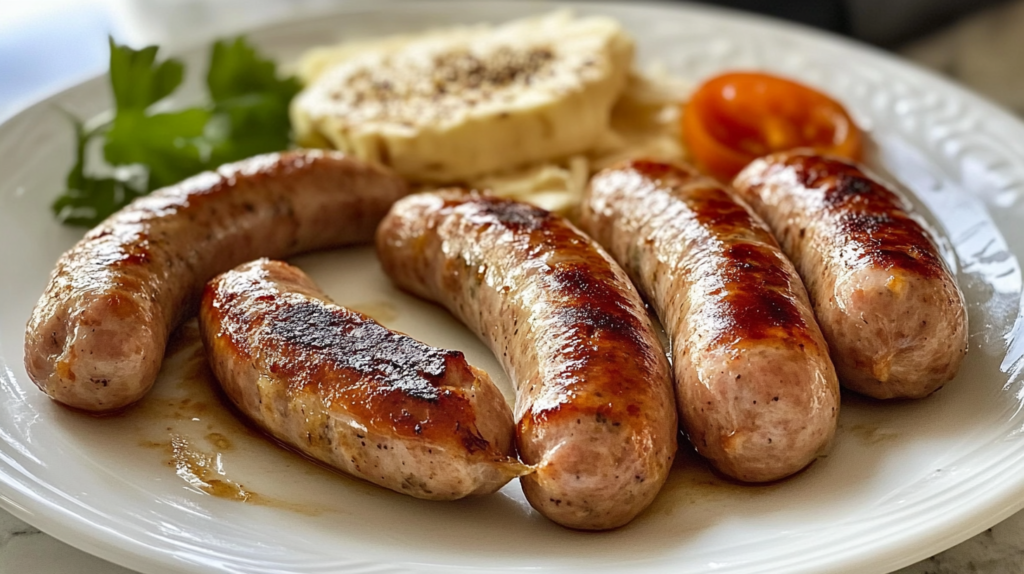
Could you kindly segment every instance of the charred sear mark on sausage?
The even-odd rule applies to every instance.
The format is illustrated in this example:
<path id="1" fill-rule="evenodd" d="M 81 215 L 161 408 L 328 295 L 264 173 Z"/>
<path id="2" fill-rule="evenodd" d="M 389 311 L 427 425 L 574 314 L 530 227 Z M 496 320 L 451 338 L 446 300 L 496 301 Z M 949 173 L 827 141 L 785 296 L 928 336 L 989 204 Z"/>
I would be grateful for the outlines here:
<path id="1" fill-rule="evenodd" d="M 534 231 L 542 228 L 551 220 L 552 216 L 548 211 L 528 204 L 502 199 L 490 197 L 482 197 L 473 202 L 475 208 L 473 217 L 485 221 L 492 220 L 511 230 Z"/>
<path id="2" fill-rule="evenodd" d="M 855 166 L 840 160 L 815 156 L 790 156 L 782 169 L 791 169 L 797 182 L 810 194 L 817 194 L 817 207 L 828 214 L 835 226 L 834 240 L 853 247 L 844 249 L 856 262 L 889 270 L 902 270 L 925 277 L 941 277 L 946 271 L 934 245 L 921 225 L 904 210 L 901 200 L 889 189 L 868 177 Z"/>
<path id="3" fill-rule="evenodd" d="M 546 286 L 569 304 L 555 310 L 558 322 L 576 329 L 589 338 L 599 337 L 606 340 L 613 339 L 623 343 L 641 347 L 645 345 L 641 335 L 643 327 L 635 314 L 631 312 L 622 299 L 621 295 L 608 281 L 598 277 L 593 266 L 582 263 L 560 263 L 545 280 Z"/>
<path id="4" fill-rule="evenodd" d="M 687 203 L 694 214 L 696 221 L 706 228 L 718 230 L 725 233 L 732 229 L 743 231 L 758 227 L 749 212 L 724 192 L 721 188 L 711 187 L 705 189 L 687 190 Z"/>
<path id="5" fill-rule="evenodd" d="M 635 423 L 635 419 L 617 404 L 613 409 L 610 397 L 632 392 L 650 382 L 632 377 L 638 365 L 656 365 L 654 351 L 645 338 L 646 328 L 641 317 L 642 310 L 635 308 L 624 295 L 609 262 L 594 251 L 580 249 L 580 236 L 567 225 L 560 223 L 544 228 L 537 244 L 545 245 L 544 251 L 569 248 L 577 253 L 577 257 L 555 263 L 550 273 L 542 277 L 543 290 L 558 302 L 548 308 L 551 324 L 561 327 L 555 331 L 564 343 L 552 380 L 561 382 L 564 400 L 552 403 L 544 409 L 534 407 L 520 422 L 521 431 L 527 432 L 531 425 L 563 419 L 601 415 L 596 420 L 615 426 Z M 609 394 L 591 391 L 604 388 Z M 593 353 L 594 348 L 603 349 L 600 353 Z"/>
<path id="6" fill-rule="evenodd" d="M 678 180 L 692 176 L 696 173 L 676 165 L 668 163 L 641 159 L 626 161 L 621 168 L 635 171 L 648 178 L 659 180 L 665 179 Z"/>
<path id="7" fill-rule="evenodd" d="M 870 179 L 854 165 L 838 159 L 819 156 L 809 156 L 793 155 L 788 157 L 784 165 L 773 166 L 779 171 L 785 170 L 787 166 L 793 169 L 799 184 L 808 188 L 821 188 L 825 202 L 831 206 L 855 198 L 868 198 L 880 194 L 892 197 L 892 193 L 882 185 Z"/>
<path id="8" fill-rule="evenodd" d="M 766 247 L 747 243 L 737 243 L 726 248 L 723 253 L 723 265 L 720 272 L 725 284 L 718 301 L 721 307 L 713 310 L 717 320 L 715 328 L 716 340 L 726 339 L 736 341 L 788 337 L 807 338 L 808 327 L 792 295 L 794 288 L 790 276 L 782 266 L 776 254 Z"/>
<path id="9" fill-rule="evenodd" d="M 943 265 L 934 246 L 918 223 L 909 217 L 897 215 L 861 213 L 854 212 L 843 214 L 838 221 L 838 227 L 850 241 L 855 241 L 875 248 L 861 252 L 860 257 L 874 265 L 886 269 L 900 269 L 926 277 L 939 277 L 943 272 Z"/>
<path id="10" fill-rule="evenodd" d="M 546 382 L 548 399 L 543 406 L 535 405 L 520 419 L 518 426 L 522 435 L 529 435 L 533 426 L 561 419 L 591 418 L 599 411 L 610 426 L 636 423 L 620 408 L 609 410 L 613 398 L 630 393 L 645 392 L 651 382 L 631 375 L 641 364 L 646 368 L 657 363 L 658 357 L 646 338 L 649 333 L 643 309 L 630 301 L 626 279 L 618 275 L 613 263 L 572 226 L 560 218 L 538 208 L 499 198 L 473 197 L 453 199 L 447 206 L 452 217 L 462 218 L 462 232 L 478 235 L 484 244 L 498 240 L 503 245 L 523 245 L 499 269 L 544 269 L 528 276 L 538 289 L 524 289 L 524 284 L 512 284 L 513 298 L 530 292 L 529 300 L 520 301 L 524 306 L 541 310 L 545 340 L 557 345 L 559 352 L 550 363 Z M 465 255 L 461 253 L 455 260 L 461 265 Z M 608 393 L 592 392 L 604 388 Z"/>
<path id="11" fill-rule="evenodd" d="M 450 445 L 453 440 L 470 452 L 487 451 L 492 447 L 479 433 L 472 405 L 468 397 L 475 377 L 462 352 L 432 348 L 400 333 L 394 332 L 359 314 L 315 300 L 288 300 L 258 280 L 208 286 L 206 295 L 214 301 L 203 305 L 214 310 L 220 333 L 225 334 L 236 352 L 251 359 L 254 367 L 272 377 L 274 384 L 287 385 L 288 392 L 322 402 L 327 409 L 339 408 L 376 429 L 407 437 L 417 437 L 434 446 Z"/>
<path id="12" fill-rule="evenodd" d="M 846 173 L 838 173 L 831 183 L 827 184 L 824 202 L 831 208 L 851 201 L 870 200 L 870 194 L 880 193 L 874 188 L 880 186 L 861 175 Z M 815 179 L 820 181 L 826 179 L 816 172 Z M 887 189 L 882 191 L 889 193 Z"/>
<path id="13" fill-rule="evenodd" d="M 289 344 L 315 351 L 321 360 L 326 361 L 336 368 L 353 370 L 363 375 L 375 377 L 381 386 L 393 388 L 411 397 L 429 401 L 437 401 L 439 397 L 438 382 L 444 376 L 449 358 L 462 358 L 462 353 L 432 348 L 413 339 L 396 333 L 374 322 L 369 322 L 313 302 L 306 302 L 280 307 L 266 318 L 270 334 Z"/>
<path id="14" fill-rule="evenodd" d="M 732 241 L 706 241 L 705 263 L 714 267 L 722 283 L 708 294 L 711 305 L 700 312 L 712 322 L 710 332 L 715 333 L 713 343 L 727 343 L 783 337 L 808 338 L 807 325 L 793 296 L 792 277 L 781 262 L 776 243 L 747 210 L 718 186 L 701 189 L 687 189 L 681 196 L 693 214 L 692 223 L 712 232 L 717 237 L 735 237 Z M 740 241 L 739 237 L 751 236 L 759 241 Z"/>
<path id="15" fill-rule="evenodd" d="M 841 215 L 840 224 L 844 231 L 848 233 L 866 233 L 870 235 L 886 229 L 896 220 L 887 213 L 866 213 L 852 212 Z"/>

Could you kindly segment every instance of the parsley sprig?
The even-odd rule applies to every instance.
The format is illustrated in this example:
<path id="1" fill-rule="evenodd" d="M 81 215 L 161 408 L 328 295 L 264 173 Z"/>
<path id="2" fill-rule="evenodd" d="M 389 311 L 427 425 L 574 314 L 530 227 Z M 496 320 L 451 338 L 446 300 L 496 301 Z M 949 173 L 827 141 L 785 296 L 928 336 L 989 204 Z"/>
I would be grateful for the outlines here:
<path id="1" fill-rule="evenodd" d="M 116 108 L 111 120 L 90 127 L 72 116 L 76 137 L 76 161 L 67 177 L 65 191 L 51 206 L 61 223 L 92 227 L 135 198 L 208 169 L 257 154 L 286 149 L 290 142 L 288 104 L 301 87 L 293 77 L 278 78 L 275 62 L 261 56 L 242 36 L 230 41 L 217 41 L 212 48 L 206 83 L 209 99 L 208 104 L 174 111 L 155 111 L 153 106 L 173 93 L 183 81 L 185 65 L 175 58 L 157 62 L 157 45 L 136 50 L 110 40 L 110 80 Z M 107 166 L 89 166 L 88 151 L 93 141 L 102 142 L 103 157 Z"/>

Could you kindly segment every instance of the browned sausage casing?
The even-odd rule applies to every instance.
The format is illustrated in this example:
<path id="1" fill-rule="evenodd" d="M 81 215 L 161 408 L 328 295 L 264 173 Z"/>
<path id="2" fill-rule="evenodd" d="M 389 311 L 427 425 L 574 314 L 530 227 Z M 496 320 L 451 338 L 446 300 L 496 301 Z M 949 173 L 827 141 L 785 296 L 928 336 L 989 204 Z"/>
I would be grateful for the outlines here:
<path id="1" fill-rule="evenodd" d="M 580 225 L 609 250 L 652 304 L 672 343 L 677 400 L 683 426 L 696 449 L 724 473 L 743 481 L 759 482 L 779 479 L 803 469 L 828 447 L 836 429 L 840 393 L 835 372 L 800 278 L 764 224 L 713 180 L 675 166 L 649 161 L 635 161 L 595 174 L 582 202 Z"/>
<path id="2" fill-rule="evenodd" d="M 601 248 L 562 218 L 523 203 L 475 194 L 450 191 L 411 196 L 396 203 L 377 231 L 377 249 L 385 271 L 399 287 L 445 306 L 489 345 L 517 387 L 516 415 L 519 452 L 526 463 L 537 466 L 536 472 L 521 479 L 529 502 L 552 521 L 576 529 L 606 529 L 624 525 L 650 504 L 667 477 L 676 449 L 676 418 L 667 361 L 640 298 L 624 272 Z"/>
<path id="3" fill-rule="evenodd" d="M 962 295 L 927 231 L 908 214 L 909 210 L 900 197 L 850 162 L 798 151 L 769 156 L 753 162 L 738 175 L 734 185 L 743 198 L 764 218 L 803 277 L 842 384 L 853 390 L 875 398 L 920 398 L 930 394 L 954 377 L 967 351 L 967 318 Z"/>
<path id="4" fill-rule="evenodd" d="M 216 274 L 261 256 L 280 258 L 305 251 L 372 240 L 374 229 L 392 203 L 407 193 L 405 183 L 390 171 L 330 152 L 302 151 L 259 156 L 204 173 L 136 200 L 98 225 L 59 260 L 26 328 L 25 365 L 32 380 L 53 399 L 70 406 L 90 411 L 110 411 L 136 402 L 151 388 L 161 364 L 169 333 L 194 311 L 204 284 Z"/>
<path id="5" fill-rule="evenodd" d="M 225 393 L 245 415 L 278 439 L 309 456 L 348 473 L 393 490 L 419 498 L 445 500 L 493 492 L 526 469 L 512 457 L 514 427 L 510 408 L 487 374 L 469 365 L 461 352 L 434 348 L 388 329 L 359 313 L 333 304 L 302 271 L 285 263 L 262 259 L 216 277 L 206 286 L 200 307 L 201 332 L 208 359 Z"/>

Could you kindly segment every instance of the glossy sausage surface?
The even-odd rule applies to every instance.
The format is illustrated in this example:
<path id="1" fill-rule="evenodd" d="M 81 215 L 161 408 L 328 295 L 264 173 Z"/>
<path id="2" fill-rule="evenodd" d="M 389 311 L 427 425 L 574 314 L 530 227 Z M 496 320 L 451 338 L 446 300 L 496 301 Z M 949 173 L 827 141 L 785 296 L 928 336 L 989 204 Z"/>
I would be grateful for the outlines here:
<path id="1" fill-rule="evenodd" d="M 515 414 L 519 451 L 525 463 L 537 466 L 536 472 L 521 478 L 529 502 L 548 518 L 564 526 L 582 529 L 608 529 L 626 524 L 650 504 L 667 477 L 676 449 L 676 419 L 667 360 L 638 294 L 621 268 L 597 245 L 564 219 L 525 203 L 451 190 L 438 193 L 413 195 L 396 203 L 377 231 L 377 248 L 385 272 L 403 289 L 443 305 L 488 344 L 517 387 Z"/>
<path id="2" fill-rule="evenodd" d="M 365 315 L 333 304 L 302 271 L 285 263 L 261 259 L 220 275 L 206 285 L 200 308 L 200 329 L 211 367 L 229 399 L 257 425 L 296 450 L 347 473 L 416 498 L 447 500 L 494 492 L 527 469 L 514 458 L 512 413 L 500 392 L 485 373 L 469 365 L 461 352 L 433 348 L 385 327 Z"/>
<path id="3" fill-rule="evenodd" d="M 104 221 L 61 257 L 27 324 L 25 340 L 25 367 L 32 380 L 52 398 L 68 406 L 95 412 L 112 411 L 137 401 L 150 389 L 161 366 L 168 335 L 180 322 L 194 312 L 204 284 L 216 274 L 261 256 L 280 258 L 303 252 L 372 240 L 374 229 L 392 203 L 407 193 L 406 184 L 390 171 L 330 152 L 308 150 L 259 156 L 204 173 L 136 200 Z"/>
<path id="4" fill-rule="evenodd" d="M 602 171 L 593 177 L 582 202 L 581 225 L 619 261 L 655 310 L 671 340 L 678 406 L 683 426 L 695 448 L 719 470 L 739 480 L 757 482 L 778 480 L 802 469 L 828 448 L 836 429 L 840 391 L 825 342 L 816 323 L 802 282 L 765 225 L 717 182 L 680 167 L 640 159 Z"/>
<path id="5" fill-rule="evenodd" d="M 851 162 L 798 151 L 769 156 L 753 162 L 736 177 L 735 186 L 740 195 L 764 218 L 804 279 L 843 386 L 877 399 L 926 397 L 955 376 L 967 351 L 967 316 L 962 295 L 929 233 L 912 216 L 901 197 Z"/>

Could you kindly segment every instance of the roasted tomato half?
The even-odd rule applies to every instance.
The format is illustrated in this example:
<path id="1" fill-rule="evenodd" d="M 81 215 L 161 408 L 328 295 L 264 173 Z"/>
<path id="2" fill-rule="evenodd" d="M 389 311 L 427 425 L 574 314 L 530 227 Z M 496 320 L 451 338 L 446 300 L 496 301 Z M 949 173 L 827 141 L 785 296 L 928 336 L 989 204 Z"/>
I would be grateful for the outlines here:
<path id="1" fill-rule="evenodd" d="M 756 158 L 770 153 L 797 148 L 812 148 L 820 153 L 860 160 L 861 151 L 861 132 L 842 105 L 821 92 L 784 78 L 762 73 L 738 72 L 724 74 L 710 79 L 700 86 L 682 109 L 682 136 L 694 160 L 703 171 L 726 182 L 730 181 L 742 168 Z"/>

